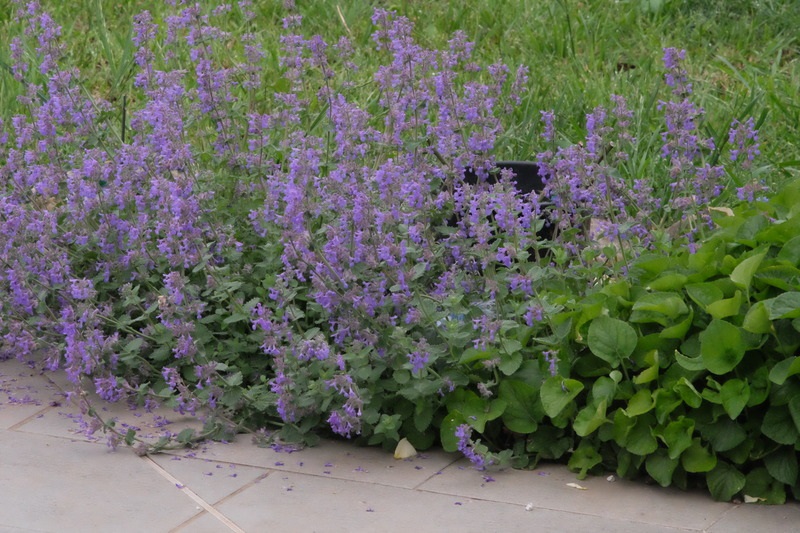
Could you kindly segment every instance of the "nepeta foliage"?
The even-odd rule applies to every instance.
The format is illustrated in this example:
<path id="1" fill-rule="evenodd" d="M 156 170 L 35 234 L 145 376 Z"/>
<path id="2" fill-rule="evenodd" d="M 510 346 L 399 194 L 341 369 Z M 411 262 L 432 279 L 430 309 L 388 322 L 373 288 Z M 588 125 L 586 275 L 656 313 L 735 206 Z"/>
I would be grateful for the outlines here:
<path id="1" fill-rule="evenodd" d="M 284 439 L 312 439 L 312 431 L 324 427 L 340 435 L 390 445 L 406 435 L 418 447 L 429 446 L 447 423 L 458 428 L 462 451 L 477 450 L 466 427 L 481 433 L 504 413 L 509 376 L 518 381 L 545 374 L 555 379 L 572 364 L 571 325 L 555 315 L 645 249 L 666 244 L 662 230 L 684 215 L 692 239 L 725 177 L 722 167 L 705 163 L 714 143 L 697 135 L 702 112 L 692 103 L 681 51 L 666 49 L 667 84 L 673 92 L 661 105 L 667 123 L 662 154 L 671 189 L 662 195 L 648 177 L 626 174 L 625 163 L 637 148 L 629 105 L 619 95 L 587 115 L 585 143 L 557 145 L 554 114 L 543 112 L 545 150 L 537 156 L 548 176 L 544 192 L 518 195 L 508 174 L 488 182 L 504 121 L 530 84 L 526 68 L 476 64 L 465 34 L 457 31 L 442 50 L 427 49 L 414 40 L 412 22 L 387 10 L 375 9 L 372 40 L 381 65 L 366 72 L 347 37 L 333 43 L 303 35 L 301 17 L 288 13 L 277 66 L 262 47 L 248 1 L 216 7 L 178 4 L 160 27 L 146 10 L 134 18 L 133 39 L 136 48 L 130 123 L 121 120 L 118 105 L 88 95 L 76 70 L 64 64 L 57 23 L 35 2 L 16 4 L 27 31 L 12 43 L 13 76 L 28 88 L 21 100 L 28 111 L 0 122 L 0 266 L 0 326 L 5 354 L 28 357 L 41 353 L 50 369 L 63 368 L 80 388 L 91 382 L 102 399 L 142 401 L 148 409 L 165 400 L 180 412 L 209 416 L 209 435 L 274 424 Z M 732 159 L 747 165 L 759 148 L 753 121 L 731 126 Z M 457 415 L 485 402 L 488 410 L 474 421 Z M 537 233 L 545 223 L 557 226 L 553 241 L 542 241 Z M 235 37 L 224 28 L 232 21 L 254 30 Z M 481 178 L 476 185 L 463 181 L 468 167 Z M 507 445 L 497 434 L 484 441 L 498 449 Z M 752 200 L 758 186 L 747 185 L 739 196 Z M 112 445 L 123 437 L 108 423 Z M 535 426 L 514 423 L 515 431 L 532 432 Z M 81 401 L 90 419 L 97 412 Z"/>

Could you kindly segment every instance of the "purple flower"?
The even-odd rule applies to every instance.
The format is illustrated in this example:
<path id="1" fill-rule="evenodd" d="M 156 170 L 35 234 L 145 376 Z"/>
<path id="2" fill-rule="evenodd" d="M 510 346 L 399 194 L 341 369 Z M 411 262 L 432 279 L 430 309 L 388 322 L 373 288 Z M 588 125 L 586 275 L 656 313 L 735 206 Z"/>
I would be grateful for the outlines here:
<path id="1" fill-rule="evenodd" d="M 760 145 L 754 119 L 751 117 L 744 122 L 734 119 L 729 130 L 730 158 L 733 162 L 739 160 L 742 155 L 744 156 L 742 163 L 743 168 L 749 168 L 756 156 L 760 155 Z"/>
<path id="2" fill-rule="evenodd" d="M 103 399 L 110 402 L 116 402 L 122 397 L 123 391 L 123 387 L 120 385 L 116 376 L 108 375 L 102 377 L 99 376 L 94 378 L 94 382 L 97 394 Z"/>
<path id="3" fill-rule="evenodd" d="M 327 386 L 333 389 L 343 397 L 345 401 L 341 408 L 333 410 L 327 420 L 332 430 L 338 434 L 349 438 L 354 434 L 359 434 L 361 430 L 361 421 L 363 402 L 355 387 L 352 377 L 346 374 L 338 374 L 333 379 L 326 382 Z"/>
<path id="4" fill-rule="evenodd" d="M 665 75 L 665 83 L 673 89 L 673 94 L 680 96 L 686 96 L 692 93 L 692 85 L 687 82 L 686 71 L 682 68 L 682 63 L 686 56 L 686 50 L 680 50 L 671 47 L 663 48 L 664 53 L 663 60 L 665 68 L 667 72 Z"/>
<path id="5" fill-rule="evenodd" d="M 471 439 L 472 429 L 466 424 L 461 424 L 456 428 L 455 435 L 458 439 L 457 448 L 473 465 L 476 469 L 481 470 L 485 469 L 486 464 L 484 456 L 477 452 L 476 452 L 474 444 Z"/>
<path id="6" fill-rule="evenodd" d="M 541 135 L 547 142 L 551 143 L 555 142 L 555 115 L 553 111 L 540 111 L 541 119 L 544 124 L 544 130 Z"/>
<path id="7" fill-rule="evenodd" d="M 305 361 L 314 360 L 323 361 L 329 358 L 331 354 L 331 350 L 330 347 L 323 337 L 319 336 L 312 340 L 304 340 L 300 342 L 296 357 L 301 361 Z"/>
<path id="8" fill-rule="evenodd" d="M 416 350 L 407 355 L 410 364 L 411 364 L 413 373 L 419 375 L 428 364 L 430 359 L 429 345 L 425 339 L 421 339 L 416 342 Z"/>
<path id="9" fill-rule="evenodd" d="M 768 187 L 762 183 L 752 182 L 736 189 L 737 197 L 740 201 L 753 202 L 757 200 L 761 201 L 765 200 L 765 196 L 758 196 L 769 191 L 769 187 Z"/>
<path id="10" fill-rule="evenodd" d="M 543 356 L 545 360 L 548 364 L 548 370 L 551 376 L 556 376 L 558 373 L 558 364 L 559 360 L 558 356 L 558 352 L 553 350 L 548 350 L 543 352 Z"/>
<path id="11" fill-rule="evenodd" d="M 87 279 L 71 279 L 70 282 L 69 295 L 78 300 L 84 300 L 93 298 L 96 294 L 91 280 Z"/>
<path id="12" fill-rule="evenodd" d="M 543 321 L 544 317 L 543 309 L 539 304 L 534 306 L 527 306 L 526 312 L 524 316 L 527 327 L 533 327 L 535 323 L 539 323 Z"/>
<path id="13" fill-rule="evenodd" d="M 358 434 L 360 431 L 360 420 L 345 413 L 340 410 L 335 410 L 330 413 L 327 421 L 333 431 L 342 436 L 349 438 L 354 434 Z"/>

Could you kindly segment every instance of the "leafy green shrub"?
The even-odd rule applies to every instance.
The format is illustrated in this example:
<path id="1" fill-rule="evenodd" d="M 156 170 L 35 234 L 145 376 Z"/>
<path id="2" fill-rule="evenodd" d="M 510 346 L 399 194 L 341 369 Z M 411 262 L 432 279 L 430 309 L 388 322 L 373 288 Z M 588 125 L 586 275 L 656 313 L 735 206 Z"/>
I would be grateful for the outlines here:
<path id="1" fill-rule="evenodd" d="M 788 489 L 795 498 L 800 494 L 797 453 L 800 445 L 800 321 L 800 181 L 793 182 L 770 201 L 738 209 L 729 216 L 718 214 L 714 222 L 721 227 L 693 253 L 645 254 L 632 263 L 628 275 L 608 282 L 602 289 L 552 317 L 570 327 L 571 355 L 561 361 L 558 374 L 547 376 L 537 366 L 525 365 L 500 383 L 497 400 L 481 400 L 462 391 L 450 396 L 448 417 L 442 427 L 442 440 L 448 450 L 460 447 L 452 431 L 461 423 L 491 435 L 511 431 L 516 464 L 527 467 L 543 459 L 568 459 L 569 467 L 584 476 L 591 471 L 609 467 L 625 478 L 646 474 L 663 486 L 703 483 L 717 500 L 728 500 L 741 494 L 770 503 L 784 503 Z M 502 419 L 502 429 L 483 427 L 487 418 Z"/>

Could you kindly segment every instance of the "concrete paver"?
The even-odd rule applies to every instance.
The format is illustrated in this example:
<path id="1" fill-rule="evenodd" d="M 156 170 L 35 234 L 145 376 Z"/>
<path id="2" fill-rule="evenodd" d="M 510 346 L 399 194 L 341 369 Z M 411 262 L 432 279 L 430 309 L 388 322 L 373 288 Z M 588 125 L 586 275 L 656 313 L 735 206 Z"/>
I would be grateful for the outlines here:
<path id="1" fill-rule="evenodd" d="M 199 496 L 209 503 L 213 504 L 259 479 L 268 473 L 265 469 L 245 466 L 229 462 L 219 462 L 201 459 L 184 458 L 162 454 L 149 457 L 152 461 L 183 484 L 191 488 Z"/>
<path id="2" fill-rule="evenodd" d="M 316 447 L 299 452 L 277 451 L 270 448 L 259 448 L 251 443 L 247 436 L 243 435 L 232 443 L 212 443 L 190 453 L 198 458 L 222 461 L 282 471 L 287 471 L 346 480 L 359 481 L 408 488 L 414 488 L 459 459 L 458 455 L 437 451 L 426 452 L 406 460 L 394 460 L 392 453 L 373 447 L 358 447 L 348 442 L 324 440 Z M 184 456 L 188 452 L 176 452 Z"/>
<path id="3" fill-rule="evenodd" d="M 63 392 L 59 388 L 40 375 L 40 371 L 26 364 L 16 360 L 0 361 L 0 429 L 7 429 L 45 411 L 48 407 L 59 404 L 64 401 Z"/>
<path id="4" fill-rule="evenodd" d="M 662 527 L 611 519 L 599 521 L 594 516 L 541 509 L 526 511 L 525 506 L 466 498 L 461 496 L 429 493 L 376 484 L 303 475 L 291 472 L 275 472 L 259 483 L 253 485 L 235 496 L 220 503 L 217 508 L 246 531 L 268 531 L 272 530 L 341 532 L 364 531 L 457 531 L 483 533 L 489 531 L 537 531 L 560 532 L 589 531 L 625 532 L 669 531 Z"/>
<path id="5" fill-rule="evenodd" d="M 196 516 L 180 526 L 170 531 L 170 533 L 231 533 L 231 529 L 222 523 L 212 515 L 204 512 Z"/>
<path id="6" fill-rule="evenodd" d="M 800 531 L 800 506 L 797 502 L 779 506 L 753 505 L 738 505 L 725 515 L 708 530 L 709 533 L 750 533 L 754 532 L 791 531 Z"/>
<path id="7" fill-rule="evenodd" d="M 116 427 L 125 431 L 129 426 L 137 429 L 137 437 L 149 442 L 156 442 L 165 432 L 178 433 L 183 429 L 190 427 L 198 430 L 202 428 L 202 423 L 195 419 L 178 415 L 170 416 L 169 410 L 159 410 L 155 415 L 141 410 L 132 411 L 122 404 L 115 404 L 102 414 L 105 419 L 118 418 Z M 106 443 L 108 437 L 100 430 L 88 437 L 78 423 L 78 411 L 73 405 L 66 405 L 42 411 L 25 423 L 23 427 L 18 427 L 14 429 L 30 433 L 90 442 Z M 158 421 L 154 421 L 154 416 L 168 415 L 167 422 L 163 425 Z"/>
<path id="8" fill-rule="evenodd" d="M 96 443 L 76 434 L 75 406 L 65 404 L 59 385 L 26 364 L 15 361 L 0 362 L 0 532 L 142 531 L 188 533 L 284 531 L 527 531 L 611 531 L 615 532 L 704 531 L 719 533 L 760 530 L 773 532 L 796 531 L 800 520 L 800 504 L 795 502 L 781 506 L 738 505 L 714 502 L 704 493 L 689 493 L 621 480 L 611 482 L 600 476 L 579 480 L 563 466 L 543 465 L 532 471 L 477 472 L 457 455 L 436 451 L 398 462 L 390 452 L 374 448 L 360 448 L 346 442 L 325 440 L 318 447 L 292 452 L 257 447 L 244 435 L 232 443 L 210 443 L 199 448 L 140 458 L 126 447 L 111 453 L 101 437 Z M 107 413 L 156 435 L 198 423 L 169 412 L 158 412 L 174 422 L 163 428 L 149 416 L 120 405 L 106 405 Z M 586 491 L 567 486 L 576 482 Z"/>
<path id="9" fill-rule="evenodd" d="M 116 427 L 124 431 L 131 426 L 137 431 L 137 437 L 148 442 L 155 442 L 168 432 L 176 434 L 188 427 L 199 431 L 203 425 L 197 418 L 181 415 L 165 408 L 159 409 L 152 413 L 148 413 L 142 408 L 132 409 L 123 403 L 106 403 L 95 395 L 89 395 L 90 403 L 97 408 L 105 420 L 116 419 Z M 78 410 L 74 405 L 65 403 L 63 395 L 53 408 L 43 410 L 26 422 L 22 431 L 57 437 L 68 437 L 74 440 L 80 440 L 105 443 L 108 437 L 99 430 L 91 436 L 87 436 L 78 423 Z"/>
<path id="10" fill-rule="evenodd" d="M 0 485 L 2 492 L 0 516 L 0 529 L 7 527 L 25 528 L 48 532 L 71 531 L 116 531 L 121 532 L 162 531 L 183 523 L 198 512 L 195 504 L 132 453 L 110 453 L 100 446 L 94 444 L 4 430 L 0 434 Z"/>
<path id="11" fill-rule="evenodd" d="M 469 467 L 465 459 L 443 470 L 442 475 L 431 479 L 419 486 L 420 490 L 450 494 L 458 494 L 480 499 L 524 505 L 529 502 L 537 508 L 583 513 L 599 517 L 702 531 L 708 528 L 731 509 L 731 505 L 713 501 L 707 494 L 699 492 L 687 492 L 625 480 L 608 481 L 608 477 L 592 476 L 577 481 L 576 475 L 559 465 L 545 464 L 534 470 L 528 471 L 509 470 L 488 476 Z M 569 487 L 570 483 L 577 484 L 586 490 Z"/>

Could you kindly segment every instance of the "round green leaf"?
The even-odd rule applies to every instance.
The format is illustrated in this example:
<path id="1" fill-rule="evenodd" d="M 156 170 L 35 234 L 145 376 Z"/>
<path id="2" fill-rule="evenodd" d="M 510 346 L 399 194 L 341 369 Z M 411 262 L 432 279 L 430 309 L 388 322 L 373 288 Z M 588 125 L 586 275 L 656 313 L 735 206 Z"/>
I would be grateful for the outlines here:
<path id="1" fill-rule="evenodd" d="M 626 449 L 635 455 L 646 456 L 652 453 L 657 449 L 658 445 L 656 438 L 652 432 L 651 425 L 653 421 L 652 417 L 643 416 L 636 418 L 636 423 L 633 427 L 628 435 L 627 440 Z"/>
<path id="2" fill-rule="evenodd" d="M 686 404 L 693 408 L 698 408 L 702 403 L 702 397 L 691 382 L 684 377 L 681 377 L 679 381 L 675 384 L 673 388 L 681 397 Z"/>
<path id="3" fill-rule="evenodd" d="M 791 447 L 783 447 L 764 458 L 764 463 L 770 475 L 777 480 L 790 486 L 794 486 L 798 477 L 798 461 L 796 453 Z"/>
<path id="4" fill-rule="evenodd" d="M 501 352 L 500 361 L 498 368 L 504 375 L 509 376 L 518 370 L 522 363 L 523 359 L 521 351 L 514 351 L 509 353 Z M 520 343 L 517 341 L 505 341 L 508 343 L 514 342 L 518 344 Z"/>
<path id="5" fill-rule="evenodd" d="M 786 496 L 784 484 L 774 479 L 765 467 L 759 467 L 747 473 L 746 482 L 744 489 L 745 498 L 748 496 L 757 498 L 767 504 L 780 505 L 786 502 Z"/>
<path id="6" fill-rule="evenodd" d="M 708 441 L 716 452 L 723 452 L 728 451 L 740 445 L 747 439 L 747 433 L 739 423 L 724 417 L 720 417 L 716 423 L 702 426 L 701 432 L 703 437 Z"/>
<path id="7" fill-rule="evenodd" d="M 432 421 L 434 412 L 433 408 L 430 403 L 426 401 L 423 401 L 416 404 L 413 417 L 413 423 L 418 432 L 422 433 L 426 432 Z"/>
<path id="8" fill-rule="evenodd" d="M 593 445 L 589 440 L 583 439 L 577 449 L 572 453 L 568 462 L 568 467 L 572 472 L 578 471 L 577 479 L 584 479 L 590 469 L 602 462 L 602 458 Z"/>
<path id="9" fill-rule="evenodd" d="M 755 273 L 760 265 L 766 254 L 766 251 L 759 254 L 746 258 L 734 269 L 730 275 L 730 279 L 739 287 L 747 291 L 749 290 L 752 279 Z"/>
<path id="10" fill-rule="evenodd" d="M 498 397 L 506 402 L 507 406 L 502 416 L 502 420 L 508 429 L 516 433 L 529 434 L 535 432 L 541 419 L 541 409 L 538 392 L 535 388 L 520 380 L 502 380 L 499 386 Z"/>
<path id="11" fill-rule="evenodd" d="M 743 321 L 742 328 L 749 332 L 759 334 L 765 334 L 770 332 L 772 328 L 772 323 L 769 317 L 769 311 L 763 301 L 760 301 L 750 307 Z"/>
<path id="12" fill-rule="evenodd" d="M 610 421 L 606 417 L 606 409 L 607 405 L 605 400 L 601 400 L 597 405 L 589 404 L 578 413 L 573 424 L 573 428 L 578 435 L 582 437 L 586 436 L 590 434 L 603 424 Z"/>
<path id="13" fill-rule="evenodd" d="M 662 449 L 658 449 L 654 454 L 648 456 L 645 466 L 648 473 L 656 482 L 663 487 L 669 486 L 672 482 L 672 476 L 679 463 L 678 459 L 673 459 L 668 456 L 666 451 Z"/>
<path id="14" fill-rule="evenodd" d="M 655 401 L 651 392 L 649 389 L 642 389 L 638 391 L 631 397 L 625 410 L 625 414 L 631 417 L 639 416 L 651 410 L 655 405 Z"/>
<path id="15" fill-rule="evenodd" d="M 750 389 L 750 397 L 748 403 L 748 407 L 759 405 L 765 401 L 766 401 L 771 389 L 771 383 L 769 377 L 769 372 L 765 366 L 760 366 L 748 376 L 748 380 Z"/>
<path id="16" fill-rule="evenodd" d="M 792 419 L 798 432 L 800 432 L 800 396 L 794 395 L 789 401 L 787 405 Z"/>
<path id="17" fill-rule="evenodd" d="M 736 419 L 747 404 L 750 396 L 750 390 L 748 385 L 745 381 L 738 379 L 730 379 L 720 388 L 720 399 L 725 410 L 731 419 Z"/>
<path id="18" fill-rule="evenodd" d="M 760 269 L 755 278 L 760 282 L 770 285 L 784 291 L 793 291 L 797 286 L 797 280 L 800 279 L 800 269 L 793 266 L 785 265 L 774 265 Z"/>
<path id="19" fill-rule="evenodd" d="M 746 480 L 746 476 L 734 467 L 727 463 L 720 461 L 706 476 L 708 487 L 714 499 L 718 501 L 729 501 L 739 492 L 744 488 Z"/>
<path id="20" fill-rule="evenodd" d="M 773 406 L 766 413 L 762 422 L 761 429 L 763 434 L 774 441 L 780 444 L 795 445 L 800 435 L 788 407 L 784 406 Z"/>
<path id="21" fill-rule="evenodd" d="M 742 360 L 745 350 L 740 329 L 736 326 L 723 320 L 713 319 L 704 332 L 700 332 L 701 356 L 705 367 L 714 374 L 724 374 L 731 371 Z"/>
<path id="22" fill-rule="evenodd" d="M 469 425 L 481 433 L 484 431 L 486 423 L 501 416 L 506 407 L 506 402 L 499 398 L 491 402 L 484 398 L 480 397 L 472 391 L 461 389 L 457 389 L 446 398 L 446 405 L 450 411 L 457 411 L 463 415 Z"/>
<path id="23" fill-rule="evenodd" d="M 552 376 L 543 383 L 541 390 L 540 395 L 545 412 L 549 417 L 553 418 L 557 417 L 570 402 L 583 390 L 584 386 L 581 382 L 571 379 L 567 379 L 557 376 Z"/>
<path id="24" fill-rule="evenodd" d="M 685 286 L 688 296 L 704 310 L 710 304 L 723 298 L 724 295 L 721 289 L 714 284 L 709 282 L 694 284 Z"/>
<path id="25" fill-rule="evenodd" d="M 655 403 L 655 408 L 656 418 L 659 424 L 663 424 L 667 422 L 672 412 L 683 404 L 684 402 L 678 393 L 671 389 L 658 389 L 652 393 Z"/>
<path id="26" fill-rule="evenodd" d="M 680 294 L 667 292 L 656 292 L 642 295 L 635 301 L 629 319 L 633 323 L 655 323 L 665 327 L 671 326 L 678 317 L 689 313 L 689 309 Z"/>
<path id="27" fill-rule="evenodd" d="M 763 300 L 769 312 L 769 319 L 774 320 L 784 318 L 795 318 L 800 317 L 800 292 L 795 291 L 791 292 L 785 292 L 774 298 L 767 300 Z"/>
<path id="28" fill-rule="evenodd" d="M 684 339 L 692 323 L 695 314 L 691 308 L 688 315 L 685 319 L 673 326 L 668 327 L 664 329 L 659 333 L 659 337 L 663 339 Z"/>
<path id="29" fill-rule="evenodd" d="M 549 425 L 542 425 L 530 438 L 526 445 L 526 452 L 537 455 L 541 459 L 545 459 L 554 460 L 559 459 L 572 448 L 573 442 L 572 438 L 564 435 L 563 430 Z"/>
<path id="30" fill-rule="evenodd" d="M 616 443 L 620 446 L 624 447 L 627 443 L 631 432 L 636 423 L 636 419 L 625 414 L 623 409 L 617 409 L 614 414 L 614 425 L 613 436 Z"/>
<path id="31" fill-rule="evenodd" d="M 633 327 L 621 320 L 604 316 L 600 316 L 592 321 L 589 327 L 587 342 L 589 347 L 593 354 L 609 363 L 614 367 L 618 366 L 621 360 L 630 356 L 636 347 L 637 335 Z"/>
<path id="32" fill-rule="evenodd" d="M 701 356 L 687 356 L 681 353 L 675 349 L 674 354 L 677 363 L 683 368 L 690 371 L 694 372 L 704 370 L 705 366 Z"/>
<path id="33" fill-rule="evenodd" d="M 781 385 L 791 376 L 800 373 L 800 359 L 796 356 L 792 356 L 776 364 L 769 372 L 769 379 L 777 385 Z"/>
<path id="34" fill-rule="evenodd" d="M 800 264 L 800 236 L 796 236 L 785 243 L 777 256 L 778 260 L 794 265 Z"/>
<path id="35" fill-rule="evenodd" d="M 462 414 L 457 411 L 450 411 L 446 417 L 443 420 L 440 427 L 440 439 L 444 450 L 448 452 L 454 452 L 458 450 L 458 439 L 455 434 L 456 430 L 459 425 L 466 423 Z"/>
<path id="36" fill-rule="evenodd" d="M 679 419 L 669 423 L 663 432 L 662 437 L 668 448 L 668 454 L 670 459 L 678 459 L 684 451 L 688 449 L 692 444 L 692 435 L 694 431 L 695 424 L 693 420 L 685 417 L 680 417 Z"/>
<path id="37" fill-rule="evenodd" d="M 708 305 L 706 309 L 706 312 L 716 319 L 721 319 L 733 316 L 738 315 L 742 304 L 742 295 L 740 291 L 736 291 L 735 295 L 731 298 L 719 300 Z"/>
<path id="38" fill-rule="evenodd" d="M 689 448 L 686 449 L 681 456 L 681 463 L 684 469 L 688 472 L 707 472 L 713 470 L 717 463 L 717 459 L 713 452 L 709 452 L 707 448 L 702 445 L 699 438 L 694 438 Z"/>
<path id="39" fill-rule="evenodd" d="M 594 382 L 592 389 L 592 397 L 595 402 L 605 400 L 608 405 L 614 400 L 617 388 L 617 383 L 611 377 L 601 376 Z"/>

